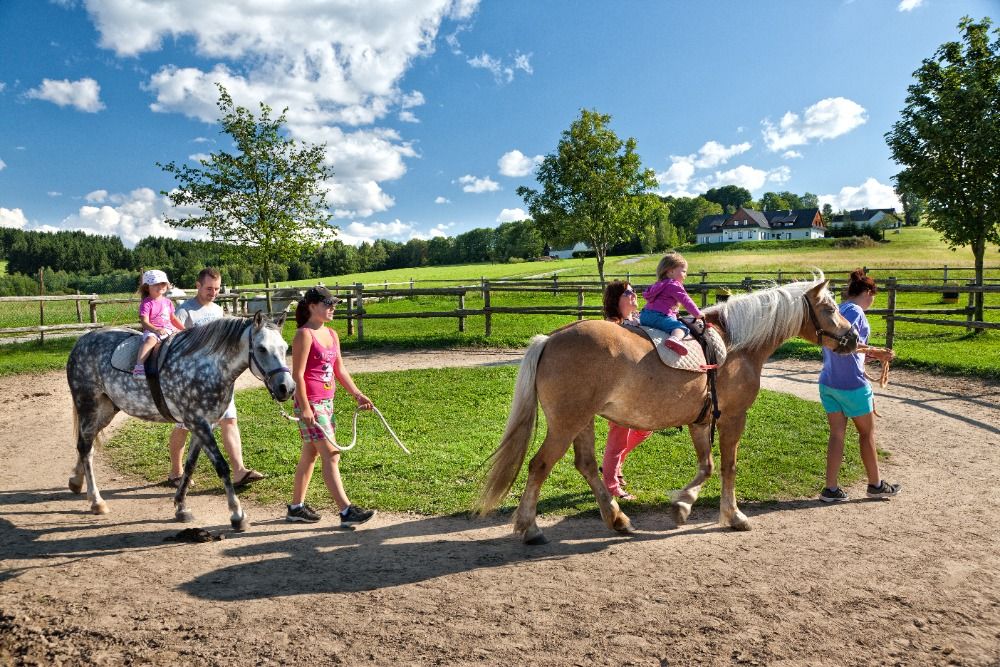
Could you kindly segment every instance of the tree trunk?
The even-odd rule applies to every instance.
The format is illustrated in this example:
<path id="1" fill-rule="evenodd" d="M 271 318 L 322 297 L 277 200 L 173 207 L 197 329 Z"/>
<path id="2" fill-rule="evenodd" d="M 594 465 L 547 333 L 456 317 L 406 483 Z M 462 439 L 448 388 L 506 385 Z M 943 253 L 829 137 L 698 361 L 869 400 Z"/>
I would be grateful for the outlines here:
<path id="1" fill-rule="evenodd" d="M 272 294 L 270 290 L 270 263 L 266 257 L 263 262 L 263 266 L 265 274 L 265 283 L 266 293 L 265 291 L 267 313 L 270 317 L 273 311 L 272 300 Z"/>
<path id="2" fill-rule="evenodd" d="M 984 285 L 984 258 L 986 246 L 985 236 L 974 242 L 972 246 L 975 260 L 975 283 L 978 287 Z M 985 294 L 982 292 L 975 294 L 974 305 L 974 320 L 980 322 L 984 321 L 984 300 Z M 978 334 L 985 332 L 985 329 L 980 328 L 975 330 Z"/>
<path id="3" fill-rule="evenodd" d="M 595 247 L 598 270 L 599 274 L 599 278 L 602 285 L 606 284 L 605 283 L 604 264 L 605 266 L 605 255 L 604 250 L 598 247 Z"/>

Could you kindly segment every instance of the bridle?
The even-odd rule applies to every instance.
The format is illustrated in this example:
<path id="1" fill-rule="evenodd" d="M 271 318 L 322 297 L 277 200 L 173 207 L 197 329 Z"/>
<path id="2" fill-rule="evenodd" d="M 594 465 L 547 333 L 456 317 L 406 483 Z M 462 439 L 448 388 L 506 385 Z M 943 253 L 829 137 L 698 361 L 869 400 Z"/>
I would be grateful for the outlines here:
<path id="1" fill-rule="evenodd" d="M 817 334 L 817 344 L 822 346 L 823 337 L 825 336 L 836 342 L 837 346 L 836 350 L 846 350 L 850 343 L 850 337 L 854 330 L 848 330 L 848 332 L 841 336 L 824 329 L 820 323 L 812 304 L 806 295 L 801 296 L 806 303 L 808 314 Z"/>
<path id="2" fill-rule="evenodd" d="M 291 373 L 290 369 L 283 365 L 266 372 L 262 365 L 254 354 L 253 334 L 252 325 L 248 328 L 248 366 L 253 374 L 253 365 L 256 364 L 258 370 L 263 377 L 258 376 L 264 383 L 273 399 L 277 401 L 279 400 L 270 385 L 270 380 L 274 375 L 284 372 Z"/>

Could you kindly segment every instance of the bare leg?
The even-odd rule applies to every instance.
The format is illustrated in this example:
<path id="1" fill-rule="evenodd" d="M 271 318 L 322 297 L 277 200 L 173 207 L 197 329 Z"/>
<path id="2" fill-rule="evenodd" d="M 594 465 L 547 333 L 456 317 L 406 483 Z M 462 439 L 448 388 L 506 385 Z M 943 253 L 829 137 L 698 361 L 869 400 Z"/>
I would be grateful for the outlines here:
<path id="1" fill-rule="evenodd" d="M 322 467 L 324 482 L 331 496 L 341 511 L 347 509 L 351 504 L 343 485 L 339 470 L 340 452 L 336 450 L 327 443 L 317 443 L 317 449 L 322 460 Z"/>
<path id="2" fill-rule="evenodd" d="M 876 486 L 880 484 L 881 480 L 874 434 L 875 426 L 873 412 L 852 419 L 858 431 L 861 457 L 865 468 L 869 485 Z"/>
<path id="3" fill-rule="evenodd" d="M 843 412 L 826 413 L 830 430 L 828 442 L 826 469 L 826 487 L 835 490 L 838 486 L 838 479 L 844 452 L 847 423 L 847 418 Z"/>
<path id="4" fill-rule="evenodd" d="M 170 471 L 168 477 L 171 479 L 175 479 L 181 476 L 184 449 L 189 431 L 179 426 L 173 429 L 170 435 L 168 445 L 169 443 Z"/>
<path id="5" fill-rule="evenodd" d="M 303 442 L 301 449 L 300 458 L 296 468 L 293 486 L 293 494 L 291 504 L 298 505 L 304 502 L 313 471 L 316 459 L 318 455 L 317 449 L 314 442 Z"/>
<path id="6" fill-rule="evenodd" d="M 242 446 L 241 435 L 235 418 L 225 418 L 220 421 L 221 438 L 231 466 L 234 479 L 241 479 L 249 470 L 244 464 L 242 453 Z"/>
<path id="7" fill-rule="evenodd" d="M 629 518 L 620 509 L 617 503 L 611 496 L 608 490 L 598 474 L 595 453 L 595 438 L 593 421 L 589 427 L 582 430 L 574 440 L 574 460 L 575 466 L 590 486 L 597 500 L 602 517 L 609 528 L 621 532 L 628 533 L 633 531 Z"/>
<path id="8" fill-rule="evenodd" d="M 143 341 L 139 352 L 137 356 L 136 365 L 142 365 L 151 351 L 159 343 L 158 339 L 154 337 L 150 337 Z"/>
<path id="9" fill-rule="evenodd" d="M 746 417 L 745 413 L 727 418 L 719 422 L 719 432 L 722 486 L 720 508 L 720 525 L 730 527 L 736 530 L 750 530 L 750 525 L 748 519 L 738 508 L 735 495 L 735 478 L 739 441 L 745 426 Z"/>
<path id="10" fill-rule="evenodd" d="M 702 485 L 712 476 L 714 465 L 712 454 L 712 443 L 710 439 L 711 425 L 690 425 L 689 430 L 696 453 L 698 464 L 698 472 L 693 480 L 681 490 L 674 494 L 672 512 L 675 522 L 679 525 L 685 524 L 690 514 L 692 507 L 699 495 Z"/>

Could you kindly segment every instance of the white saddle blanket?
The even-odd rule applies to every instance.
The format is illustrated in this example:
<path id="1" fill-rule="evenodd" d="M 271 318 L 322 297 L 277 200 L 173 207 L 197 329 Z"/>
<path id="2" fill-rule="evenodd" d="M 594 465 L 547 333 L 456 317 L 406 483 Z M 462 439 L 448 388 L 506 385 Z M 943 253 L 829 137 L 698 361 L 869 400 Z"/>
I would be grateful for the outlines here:
<path id="1" fill-rule="evenodd" d="M 658 329 L 637 325 L 627 324 L 629 328 L 641 331 L 651 340 L 662 362 L 670 367 L 688 371 L 705 373 L 708 369 L 705 355 L 700 343 L 689 334 L 681 342 L 688 353 L 682 356 L 665 346 L 664 341 L 669 337 L 668 333 Z M 723 340 L 715 328 L 709 327 L 706 331 L 707 342 L 715 349 L 716 363 L 719 367 L 725 362 L 727 351 Z"/>
<path id="2" fill-rule="evenodd" d="M 111 361 L 112 368 L 121 371 L 131 373 L 136 361 L 143 337 L 136 331 L 126 330 L 135 335 L 128 336 L 117 346 L 112 354 Z M 162 362 L 164 358 L 165 346 L 172 338 L 172 337 L 161 343 L 160 355 L 158 359 L 158 367 L 162 366 Z"/>

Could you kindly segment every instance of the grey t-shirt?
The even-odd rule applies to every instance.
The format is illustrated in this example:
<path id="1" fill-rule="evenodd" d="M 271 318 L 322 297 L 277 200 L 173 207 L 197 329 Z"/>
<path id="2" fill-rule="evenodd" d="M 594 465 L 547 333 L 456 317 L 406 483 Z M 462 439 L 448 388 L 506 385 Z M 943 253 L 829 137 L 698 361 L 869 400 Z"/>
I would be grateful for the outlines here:
<path id="1" fill-rule="evenodd" d="M 224 312 L 222 308 L 219 304 L 213 302 L 203 305 L 196 298 L 192 298 L 182 303 L 176 311 L 176 316 L 186 328 L 196 327 L 214 320 L 224 317 Z"/>

